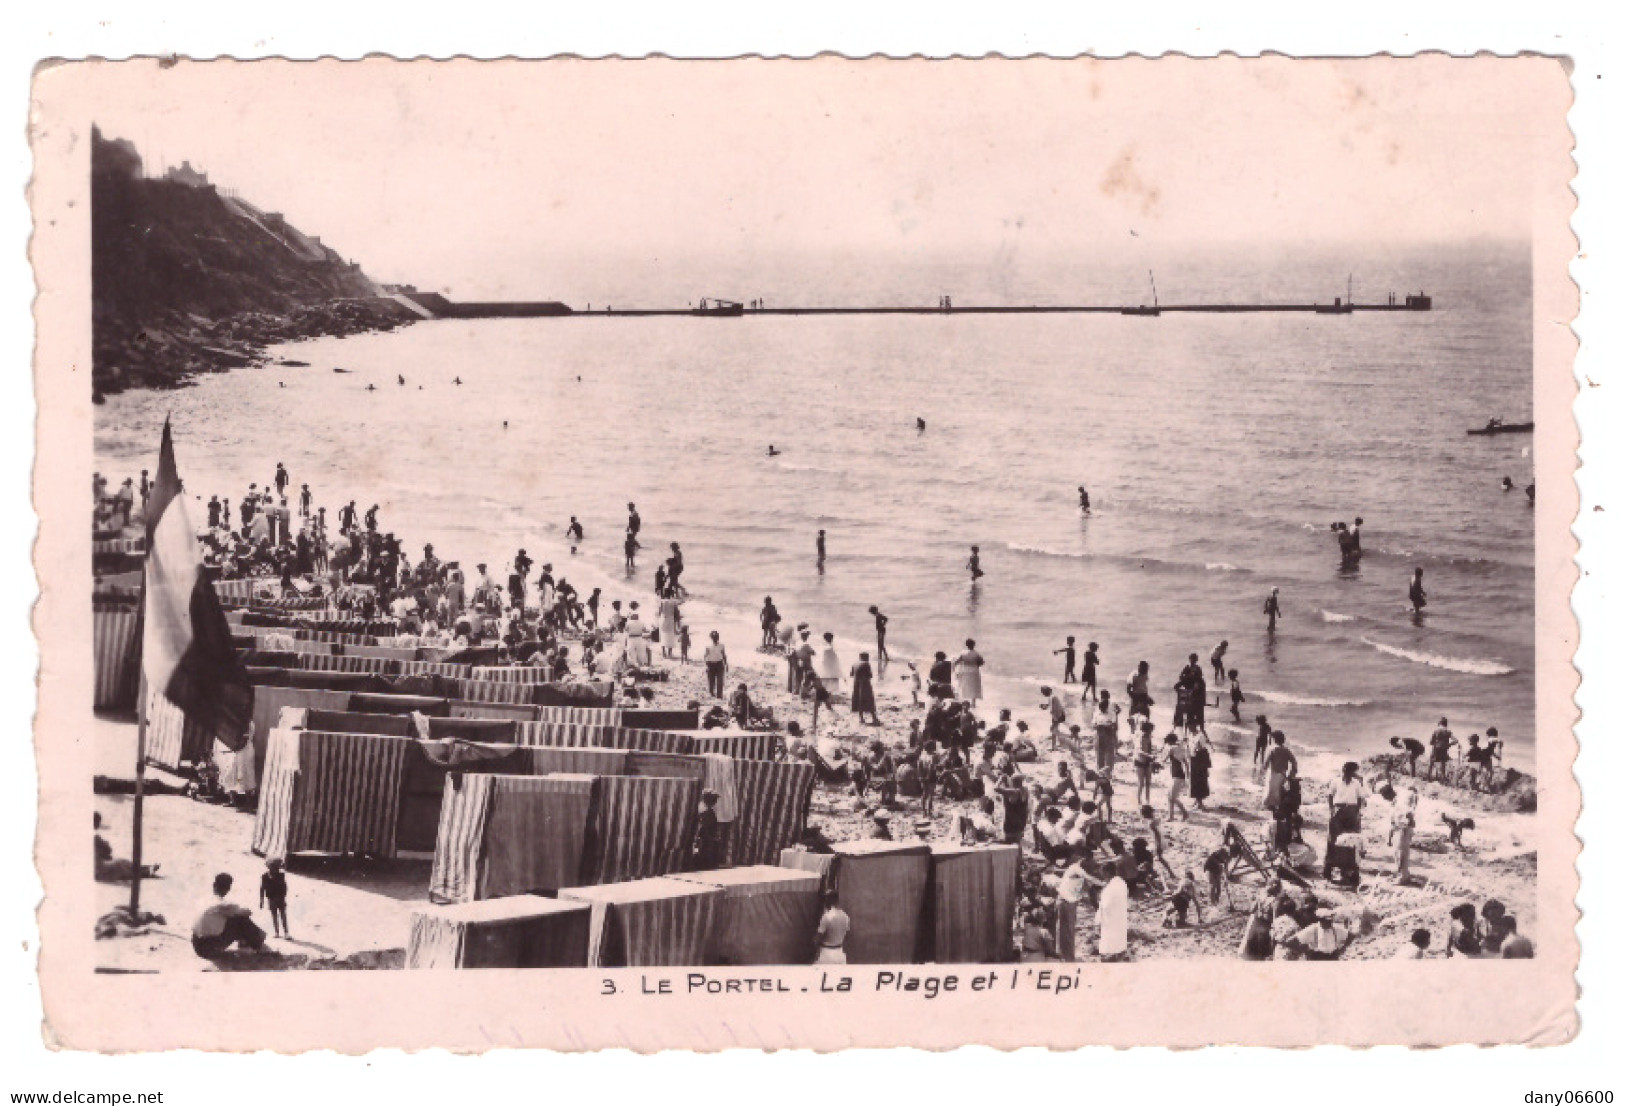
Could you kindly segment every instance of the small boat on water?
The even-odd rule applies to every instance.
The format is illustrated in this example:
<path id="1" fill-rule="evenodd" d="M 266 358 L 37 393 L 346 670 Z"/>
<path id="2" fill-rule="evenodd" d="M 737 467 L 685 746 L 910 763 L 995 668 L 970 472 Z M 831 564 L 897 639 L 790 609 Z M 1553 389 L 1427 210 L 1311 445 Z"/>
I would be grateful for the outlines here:
<path id="1" fill-rule="evenodd" d="M 692 310 L 690 314 L 698 316 L 719 317 L 738 317 L 744 315 L 744 305 L 738 302 L 714 298 L 701 298 L 698 308 Z"/>
<path id="2" fill-rule="evenodd" d="M 334 373 L 343 374 L 347 374 L 351 372 L 351 370 L 339 367 L 334 367 L 333 370 Z"/>
<path id="3" fill-rule="evenodd" d="M 1161 312 L 1154 281 L 1154 272 L 1150 272 L 1150 285 L 1153 296 L 1153 301 L 1151 305 L 1126 306 L 1120 309 L 1120 314 L 1127 316 L 1152 317 L 1159 317 Z"/>
<path id="4" fill-rule="evenodd" d="M 1505 423 L 1498 419 L 1491 419 L 1483 428 L 1470 428 L 1465 432 L 1469 435 L 1493 435 L 1509 433 L 1529 433 L 1533 431 L 1535 423 L 1531 422 L 1514 423 Z"/>

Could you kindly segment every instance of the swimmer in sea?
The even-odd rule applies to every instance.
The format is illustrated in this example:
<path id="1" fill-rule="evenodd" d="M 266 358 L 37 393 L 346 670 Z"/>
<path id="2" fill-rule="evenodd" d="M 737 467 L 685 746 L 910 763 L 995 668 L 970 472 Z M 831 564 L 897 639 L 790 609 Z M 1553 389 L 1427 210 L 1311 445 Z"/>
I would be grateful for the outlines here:
<path id="1" fill-rule="evenodd" d="M 1409 588 L 1409 598 L 1413 611 L 1419 614 L 1427 604 L 1427 595 L 1423 585 L 1423 568 L 1417 568 Z"/>
<path id="2" fill-rule="evenodd" d="M 1532 481 L 1526 488 L 1526 494 L 1530 505 L 1533 505 L 1535 501 L 1535 485 Z"/>
<path id="3" fill-rule="evenodd" d="M 370 392 L 376 390 L 375 385 L 369 384 L 366 389 Z"/>
<path id="4" fill-rule="evenodd" d="M 285 388 L 285 383 L 280 381 L 279 382 L 279 388 Z"/>
<path id="5" fill-rule="evenodd" d="M 1090 498 L 1085 487 L 1081 485 L 1078 487 L 1080 511 L 1085 514 L 1091 513 Z"/>
<path id="6" fill-rule="evenodd" d="M 398 384 L 403 387 L 406 383 L 405 379 L 403 375 L 398 374 Z"/>
<path id="7" fill-rule="evenodd" d="M 923 417 L 917 417 L 916 422 L 917 431 L 922 432 L 926 431 L 926 423 Z"/>
<path id="8" fill-rule="evenodd" d="M 973 544 L 966 566 L 970 574 L 973 583 L 985 575 L 980 567 L 979 548 Z"/>
<path id="9" fill-rule="evenodd" d="M 508 429 L 509 424 L 507 420 L 504 420 L 502 424 L 504 430 Z"/>
<path id="10" fill-rule="evenodd" d="M 779 456 L 781 451 L 777 450 L 776 445 L 770 444 L 767 448 L 767 456 L 772 457 Z"/>
<path id="11" fill-rule="evenodd" d="M 461 386 L 463 382 L 459 376 L 454 378 L 454 385 Z"/>
<path id="12" fill-rule="evenodd" d="M 1279 587 L 1273 587 L 1264 604 L 1264 612 L 1268 618 L 1267 630 L 1273 634 L 1276 627 L 1276 623 L 1281 613 L 1278 595 Z"/>
<path id="13" fill-rule="evenodd" d="M 1504 476 L 1502 480 L 1501 485 L 1503 492 L 1509 492 L 1514 489 L 1513 479 L 1509 476 Z"/>

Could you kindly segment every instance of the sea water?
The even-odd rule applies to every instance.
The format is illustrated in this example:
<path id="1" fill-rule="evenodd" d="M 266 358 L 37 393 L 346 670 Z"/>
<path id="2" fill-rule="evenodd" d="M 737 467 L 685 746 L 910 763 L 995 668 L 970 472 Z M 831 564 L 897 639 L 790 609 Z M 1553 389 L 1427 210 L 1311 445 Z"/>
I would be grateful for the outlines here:
<path id="1" fill-rule="evenodd" d="M 428 321 L 388 333 L 304 342 L 270 351 L 309 367 L 268 366 L 206 377 L 184 391 L 119 394 L 97 410 L 97 467 L 115 481 L 152 463 L 163 417 L 171 416 L 188 492 L 239 499 L 251 479 L 264 485 L 280 460 L 336 522 L 342 503 L 381 504 L 382 527 L 468 567 L 485 560 L 497 576 L 521 545 L 587 589 L 648 600 L 653 568 L 681 541 L 696 642 L 719 623 L 736 658 L 755 644 L 748 627 L 768 594 L 788 619 L 835 631 L 846 664 L 872 644 L 871 603 L 890 615 L 893 656 L 956 655 L 970 637 L 986 659 L 991 707 L 1035 708 L 1040 684 L 1058 682 L 1064 638 L 1101 643 L 1101 685 L 1118 695 L 1137 661 L 1148 660 L 1160 714 L 1186 656 L 1226 640 L 1245 692 L 1244 729 L 1262 712 L 1304 746 L 1327 753 L 1372 752 L 1394 734 L 1422 736 L 1444 715 L 1459 734 L 1498 725 L 1511 760 L 1527 763 L 1533 738 L 1534 595 L 1530 436 L 1467 437 L 1491 416 L 1524 422 L 1532 410 L 1530 277 L 1526 249 L 1488 247 L 1248 261 L 1230 254 L 1160 262 L 1161 302 L 1331 300 L 1357 265 L 1356 299 L 1366 303 L 1426 288 L 1431 313 L 876 316 Z M 874 267 L 775 272 L 768 307 L 792 302 L 933 303 L 940 287 L 958 302 L 1140 302 L 1150 295 L 1123 265 L 1099 274 L 1072 258 L 1049 266 L 938 266 L 913 270 L 910 295 Z M 1329 523 L 1364 517 L 1362 562 L 1344 568 Z M 620 570 L 627 502 L 644 518 L 636 580 Z M 1431 602 L 1420 620 L 1408 612 L 1407 583 L 1421 566 Z M 588 539 L 572 559 L 561 544 L 569 515 L 580 518 Z M 1261 605 L 1278 586 L 1284 616 L 1270 637 Z M 964 565 L 974 543 L 986 576 L 973 588 Z M 827 531 L 827 561 L 815 563 L 816 530 Z M 759 294 L 743 273 L 736 287 L 701 291 Z M 1093 511 L 1078 511 L 1077 485 L 1088 486 Z"/>

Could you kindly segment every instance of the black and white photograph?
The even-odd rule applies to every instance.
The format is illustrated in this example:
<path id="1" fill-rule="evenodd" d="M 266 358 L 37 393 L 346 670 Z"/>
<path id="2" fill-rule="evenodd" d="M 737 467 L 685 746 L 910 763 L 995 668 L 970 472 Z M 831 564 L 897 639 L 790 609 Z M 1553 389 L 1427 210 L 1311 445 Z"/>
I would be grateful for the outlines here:
<path id="1" fill-rule="evenodd" d="M 1567 76 L 1550 58 L 1023 60 L 86 63 L 42 76 L 39 102 L 64 134 L 87 228 L 73 262 L 89 369 L 59 380 L 81 452 L 46 475 L 78 557 L 50 580 L 76 623 L 41 645 L 79 679 L 53 723 L 79 733 L 72 788 L 93 858 L 67 913 L 94 979 L 193 990 L 220 976 L 406 972 L 405 994 L 564 987 L 572 1007 L 660 993 L 764 1005 L 846 1024 L 851 1043 L 911 1043 L 878 1002 L 965 988 L 1118 995 L 1186 970 L 1233 982 L 1229 1012 L 1303 1003 L 1313 1020 L 1234 1023 L 1241 1043 L 1491 1043 L 1572 1033 L 1574 880 L 1571 345 L 1539 322 L 1569 306 Z M 1118 1025 L 1048 1020 L 1029 1043 L 1181 1043 L 1141 994 Z M 1442 1025 L 1409 1014 L 1508 974 L 1526 996 Z M 1317 975 L 1279 999 L 1275 972 Z M 564 1048 L 614 1041 L 590 1022 Z"/>

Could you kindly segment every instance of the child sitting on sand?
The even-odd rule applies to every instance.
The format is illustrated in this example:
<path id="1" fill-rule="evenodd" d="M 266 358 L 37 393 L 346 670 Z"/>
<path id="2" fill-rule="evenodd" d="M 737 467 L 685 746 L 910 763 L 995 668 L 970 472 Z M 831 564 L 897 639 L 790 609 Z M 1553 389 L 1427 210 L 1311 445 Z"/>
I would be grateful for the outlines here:
<path id="1" fill-rule="evenodd" d="M 1463 833 L 1476 828 L 1476 824 L 1471 817 L 1455 818 L 1442 812 L 1440 816 L 1442 822 L 1447 825 L 1449 832 L 1449 843 L 1459 848 L 1465 847 L 1462 837 Z"/>
<path id="2" fill-rule="evenodd" d="M 1170 898 L 1169 903 L 1162 920 L 1163 928 L 1183 928 L 1188 924 L 1187 919 L 1188 912 L 1195 911 L 1197 924 L 1202 924 L 1202 919 L 1194 874 L 1187 870 L 1182 880 Z"/>

